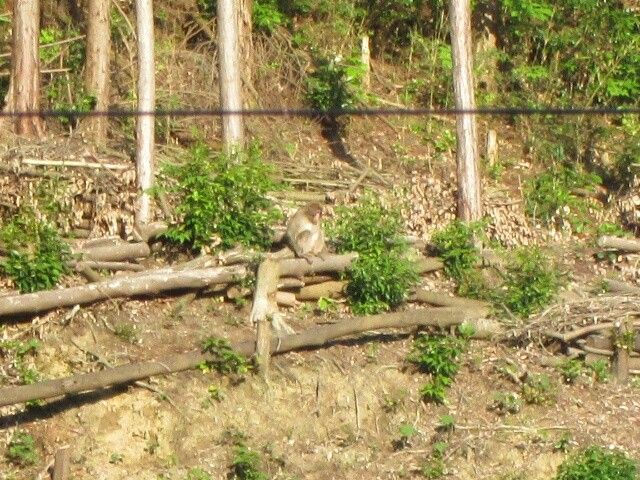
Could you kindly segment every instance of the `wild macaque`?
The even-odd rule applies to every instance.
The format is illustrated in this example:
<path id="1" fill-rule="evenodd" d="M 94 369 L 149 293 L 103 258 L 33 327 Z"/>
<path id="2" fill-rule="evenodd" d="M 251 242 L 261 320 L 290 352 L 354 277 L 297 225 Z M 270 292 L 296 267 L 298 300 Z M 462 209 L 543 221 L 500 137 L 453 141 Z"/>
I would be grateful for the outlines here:
<path id="1" fill-rule="evenodd" d="M 289 245 L 293 250 L 297 257 L 306 259 L 308 263 L 312 263 L 312 257 L 315 256 L 323 259 L 326 252 L 326 246 L 321 224 L 322 212 L 322 208 L 320 204 L 314 202 L 306 205 L 297 210 L 288 222 L 286 236 Z"/>

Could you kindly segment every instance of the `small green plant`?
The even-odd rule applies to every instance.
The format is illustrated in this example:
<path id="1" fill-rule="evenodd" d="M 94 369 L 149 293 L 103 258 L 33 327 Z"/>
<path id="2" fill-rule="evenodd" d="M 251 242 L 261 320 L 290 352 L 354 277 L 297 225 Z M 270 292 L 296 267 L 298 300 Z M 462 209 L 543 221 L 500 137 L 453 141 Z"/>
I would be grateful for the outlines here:
<path id="1" fill-rule="evenodd" d="M 521 411 L 522 405 L 522 400 L 518 394 L 511 392 L 499 392 L 494 395 L 493 402 L 490 407 L 493 410 L 502 415 L 507 414 L 515 414 Z"/>
<path id="2" fill-rule="evenodd" d="M 224 375 L 243 375 L 250 371 L 253 367 L 251 363 L 242 355 L 233 350 L 228 341 L 223 339 L 211 337 L 207 339 L 203 342 L 202 349 L 203 352 L 208 354 L 212 357 L 199 367 L 205 372 L 212 370 Z"/>
<path id="3" fill-rule="evenodd" d="M 337 305 L 338 305 L 336 301 L 330 298 L 324 297 L 320 297 L 317 302 L 317 308 L 320 312 L 325 313 L 329 313 L 337 311 Z"/>
<path id="4" fill-rule="evenodd" d="M 455 428 L 455 418 L 451 415 L 443 415 L 439 418 L 439 422 L 436 428 L 437 432 L 452 432 Z"/>
<path id="5" fill-rule="evenodd" d="M 116 452 L 115 452 L 110 455 L 109 459 L 109 463 L 112 464 L 119 464 L 123 463 L 124 459 L 124 455 Z"/>
<path id="6" fill-rule="evenodd" d="M 261 459 L 258 453 L 243 445 L 239 445 L 235 447 L 231 468 L 232 478 L 239 480 L 266 480 L 270 477 L 260 469 Z"/>
<path id="7" fill-rule="evenodd" d="M 364 71 L 363 65 L 356 56 L 345 58 L 339 54 L 331 58 L 317 55 L 314 62 L 315 68 L 307 78 L 305 98 L 312 108 L 334 115 L 344 109 L 354 108 L 363 99 L 364 95 L 361 84 Z"/>
<path id="8" fill-rule="evenodd" d="M 444 403 L 446 399 L 446 390 L 451 384 L 459 369 L 459 365 L 457 361 L 465 350 L 468 342 L 469 334 L 461 331 L 461 337 L 441 336 L 430 336 L 422 333 L 414 340 L 412 349 L 407 358 L 409 362 L 417 366 L 420 371 L 431 375 L 431 380 L 421 388 L 421 394 L 424 400 L 436 403 Z"/>
<path id="9" fill-rule="evenodd" d="M 586 364 L 587 369 L 591 371 L 596 382 L 604 383 L 608 381 L 610 375 L 609 366 L 609 362 L 606 360 L 597 360 Z"/>
<path id="10" fill-rule="evenodd" d="M 497 294 L 497 302 L 507 307 L 509 311 L 523 318 L 537 312 L 550 303 L 555 296 L 561 284 L 561 276 L 556 266 L 537 248 L 522 248 L 515 251 L 512 256 L 512 260 L 507 267 L 502 288 Z"/>
<path id="11" fill-rule="evenodd" d="M 556 387 L 552 382 L 548 375 L 544 374 L 535 374 L 528 376 L 522 386 L 522 395 L 525 401 L 530 404 L 539 404 L 537 405 L 553 403 L 556 398 Z"/>
<path id="12" fill-rule="evenodd" d="M 423 477 L 432 480 L 440 478 L 444 476 L 446 467 L 444 461 L 444 455 L 448 446 L 445 442 L 435 442 L 432 447 L 432 452 L 430 457 L 420 470 Z"/>
<path id="13" fill-rule="evenodd" d="M 6 260 L 0 264 L 0 269 L 14 281 L 21 293 L 26 293 L 53 288 L 57 284 L 61 277 L 69 271 L 67 264 L 71 257 L 69 246 L 61 239 L 59 234 L 52 226 L 45 222 L 37 220 L 32 212 L 25 210 L 0 230 L 0 241 L 9 252 Z"/>
<path id="14" fill-rule="evenodd" d="M 16 431 L 9 442 L 7 449 L 6 456 L 11 463 L 21 466 L 27 466 L 36 464 L 39 459 L 35 440 L 33 436 L 23 431 Z"/>
<path id="15" fill-rule="evenodd" d="M 375 197 L 372 193 L 367 193 L 360 200 L 358 204 L 352 207 L 341 207 L 336 209 L 336 218 L 333 224 L 328 225 L 328 231 L 333 238 L 338 252 L 358 252 L 359 256 L 349 269 L 346 276 L 348 280 L 346 291 L 352 310 L 359 314 L 373 314 L 393 308 L 403 301 L 412 287 L 417 284 L 419 277 L 410 261 L 406 258 L 407 244 L 402 239 L 402 220 L 399 209 L 384 206 L 379 197 Z"/>
<path id="16" fill-rule="evenodd" d="M 554 480 L 636 480 L 638 473 L 638 463 L 623 453 L 618 451 L 608 451 L 598 446 L 591 446 L 571 456 L 560 465 Z"/>
<path id="17" fill-rule="evenodd" d="M 253 3 L 252 18 L 253 25 L 257 32 L 270 34 L 278 27 L 285 23 L 285 17 L 279 9 L 277 0 L 257 0 Z"/>
<path id="18" fill-rule="evenodd" d="M 557 368 L 563 376 L 565 383 L 574 383 L 576 379 L 582 375 L 585 371 L 585 367 L 584 362 L 578 359 L 568 359 L 559 364 Z"/>
<path id="19" fill-rule="evenodd" d="M 212 477 L 204 470 L 200 468 L 193 468 L 188 471 L 188 472 L 185 480 L 212 480 Z"/>
<path id="20" fill-rule="evenodd" d="M 475 246 L 475 237 L 481 234 L 485 224 L 479 222 L 471 223 L 466 223 L 456 220 L 450 224 L 444 229 L 435 233 L 432 237 L 431 242 L 434 246 L 435 252 L 433 252 L 443 260 L 445 273 L 459 284 L 463 283 L 470 273 L 480 260 L 479 255 Z"/>
<path id="21" fill-rule="evenodd" d="M 281 218 L 281 214 L 267 197 L 267 192 L 283 188 L 271 178 L 273 170 L 261 160 L 259 147 L 254 144 L 245 150 L 234 155 L 214 154 L 205 144 L 198 144 L 191 150 L 189 160 L 180 165 L 165 165 L 164 171 L 177 182 L 164 188 L 180 197 L 175 213 L 182 218 L 182 223 L 173 226 L 164 234 L 164 238 L 196 250 L 215 245 L 225 249 L 239 244 L 249 247 L 267 248 L 271 243 L 271 225 Z"/>
<path id="22" fill-rule="evenodd" d="M 572 436 L 566 432 L 561 435 L 559 439 L 554 443 L 553 448 L 556 451 L 567 453 L 572 442 Z"/>
<path id="23" fill-rule="evenodd" d="M 393 441 L 392 443 L 394 450 L 400 450 L 410 445 L 411 438 L 415 436 L 418 432 L 416 428 L 412 424 L 402 423 L 399 428 L 399 438 Z"/>
<path id="24" fill-rule="evenodd" d="M 136 343 L 138 339 L 136 330 L 133 324 L 129 323 L 122 323 L 114 326 L 114 334 L 124 341 L 130 343 Z"/>
<path id="25" fill-rule="evenodd" d="M 215 400 L 213 401 L 219 402 L 223 401 L 225 397 L 224 391 L 219 387 L 214 385 L 210 385 L 207 390 L 210 399 Z"/>
<path id="26" fill-rule="evenodd" d="M 591 217 L 589 213 L 589 208 L 594 208 L 587 199 L 577 196 L 572 192 L 576 189 L 584 189 L 591 190 L 602 182 L 601 178 L 594 174 L 581 172 L 578 168 L 559 166 L 554 164 L 551 168 L 526 184 L 524 189 L 525 207 L 527 214 L 534 219 L 539 219 L 548 225 L 554 224 L 559 227 L 569 227 L 574 231 L 578 233 L 584 232 L 591 223 Z"/>

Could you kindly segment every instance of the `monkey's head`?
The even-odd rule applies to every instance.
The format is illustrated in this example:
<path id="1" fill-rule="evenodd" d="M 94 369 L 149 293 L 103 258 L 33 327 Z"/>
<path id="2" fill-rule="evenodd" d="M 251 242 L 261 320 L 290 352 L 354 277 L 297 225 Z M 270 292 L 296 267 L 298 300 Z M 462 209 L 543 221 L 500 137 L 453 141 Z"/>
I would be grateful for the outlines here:
<path id="1" fill-rule="evenodd" d="M 319 224 L 320 220 L 322 216 L 322 207 L 318 202 L 313 202 L 305 205 L 305 212 L 308 218 L 315 224 Z"/>

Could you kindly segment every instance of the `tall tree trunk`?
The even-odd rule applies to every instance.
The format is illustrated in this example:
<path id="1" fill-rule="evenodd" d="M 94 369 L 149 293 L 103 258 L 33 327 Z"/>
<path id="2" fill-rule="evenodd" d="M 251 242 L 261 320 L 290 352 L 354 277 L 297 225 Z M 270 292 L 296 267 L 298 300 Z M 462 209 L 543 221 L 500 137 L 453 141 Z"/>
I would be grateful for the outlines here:
<path id="1" fill-rule="evenodd" d="M 458 218 L 463 221 L 472 221 L 479 220 L 482 215 L 480 184 L 478 169 L 478 152 L 475 116 L 471 114 L 459 114 L 457 118 L 457 166 L 458 188 Z M 454 73 L 454 88 L 456 108 L 462 110 L 475 109 L 471 39 L 470 16 L 470 0 L 450 0 L 449 9 L 449 14 L 451 25 L 451 38 Z"/>
<path id="2" fill-rule="evenodd" d="M 245 92 L 249 91 L 254 92 L 252 71 L 253 63 L 252 19 L 253 4 L 253 0 L 239 0 L 239 18 L 238 25 L 239 31 L 238 36 L 240 40 L 240 57 L 241 77 Z M 248 105 L 246 94 L 243 99 L 243 104 L 246 108 Z"/>
<path id="3" fill-rule="evenodd" d="M 15 112 L 37 112 L 40 108 L 40 76 L 39 53 L 39 29 L 40 9 L 39 0 L 15 0 L 13 14 L 11 80 L 9 110 Z M 41 117 L 37 115 L 24 115 L 15 118 L 14 129 L 16 134 L 30 136 L 41 136 L 44 132 L 44 123 Z"/>
<path id="4" fill-rule="evenodd" d="M 138 112 L 154 112 L 155 108 L 154 38 L 153 11 L 152 0 L 136 0 L 137 37 L 138 47 Z M 153 186 L 154 176 L 154 125 L 155 117 L 151 115 L 138 115 L 137 120 L 137 148 L 136 152 L 137 172 L 137 180 L 139 191 L 138 203 L 135 214 L 135 225 L 143 225 L 149 223 L 151 214 L 151 198 L 148 191 Z"/>
<path id="5" fill-rule="evenodd" d="M 110 0 L 90 0 L 88 6 L 87 29 L 87 42 L 85 80 L 85 88 L 87 93 L 95 97 L 95 111 L 108 111 L 109 103 L 110 63 L 111 37 L 110 32 Z M 98 116 L 85 119 L 87 130 L 96 144 L 104 144 L 106 140 L 108 120 L 106 116 Z"/>
<path id="6" fill-rule="evenodd" d="M 217 0 L 217 22 L 219 53 L 219 73 L 221 108 L 225 111 L 238 111 L 242 109 L 241 84 L 239 57 L 238 14 L 238 6 L 236 0 Z M 241 115 L 224 115 L 222 119 L 222 136 L 223 146 L 226 152 L 232 152 L 243 145 L 243 123 Z"/>

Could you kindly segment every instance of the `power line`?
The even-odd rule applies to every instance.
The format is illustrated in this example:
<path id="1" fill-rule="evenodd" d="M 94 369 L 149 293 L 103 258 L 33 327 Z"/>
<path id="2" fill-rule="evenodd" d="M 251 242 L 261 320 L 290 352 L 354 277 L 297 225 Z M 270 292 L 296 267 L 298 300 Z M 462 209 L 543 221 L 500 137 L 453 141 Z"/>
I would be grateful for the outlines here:
<path id="1" fill-rule="evenodd" d="M 367 108 L 328 110 L 301 108 L 246 109 L 240 110 L 206 109 L 159 109 L 154 112 L 117 109 L 112 109 L 105 111 L 78 111 L 65 109 L 57 110 L 22 111 L 11 112 L 5 111 L 0 111 L 0 118 L 12 117 L 12 118 L 37 116 L 46 118 L 57 117 L 83 118 L 88 117 L 137 117 L 144 116 L 167 117 L 213 117 L 238 115 L 249 116 L 306 117 L 310 118 L 325 117 L 358 116 L 452 116 L 468 114 L 483 116 L 566 116 L 589 115 L 593 116 L 604 115 L 640 115 L 640 107 L 601 107 L 597 108 L 579 107 L 568 108 L 560 107 L 545 107 L 539 108 L 517 107 L 483 107 L 474 109 L 420 108 Z"/>

